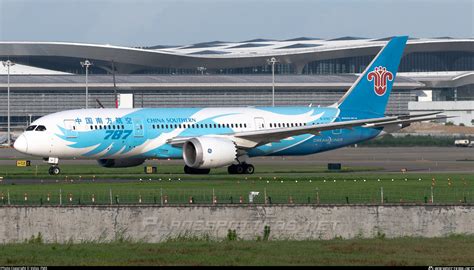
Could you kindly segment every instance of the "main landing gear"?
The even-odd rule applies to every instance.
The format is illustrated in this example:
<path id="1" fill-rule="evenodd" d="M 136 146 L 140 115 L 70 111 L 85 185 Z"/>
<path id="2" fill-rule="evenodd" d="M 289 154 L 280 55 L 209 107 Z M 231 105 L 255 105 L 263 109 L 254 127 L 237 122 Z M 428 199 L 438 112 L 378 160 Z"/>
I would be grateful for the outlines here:
<path id="1" fill-rule="evenodd" d="M 228 173 L 231 174 L 253 174 L 255 170 L 254 166 L 250 164 L 244 163 L 240 163 L 242 164 L 232 165 L 228 167 Z M 208 174 L 210 173 L 210 169 L 198 169 L 190 167 L 189 168 L 186 164 L 184 167 L 184 172 L 187 174 Z"/>
<path id="2" fill-rule="evenodd" d="M 244 163 L 240 163 L 240 164 L 228 166 L 228 173 L 231 174 L 253 174 L 255 170 L 254 166 L 251 164 Z"/>
<path id="3" fill-rule="evenodd" d="M 189 167 L 186 165 L 184 167 L 184 172 L 187 174 L 208 174 L 210 173 L 210 169 L 200 169 Z"/>

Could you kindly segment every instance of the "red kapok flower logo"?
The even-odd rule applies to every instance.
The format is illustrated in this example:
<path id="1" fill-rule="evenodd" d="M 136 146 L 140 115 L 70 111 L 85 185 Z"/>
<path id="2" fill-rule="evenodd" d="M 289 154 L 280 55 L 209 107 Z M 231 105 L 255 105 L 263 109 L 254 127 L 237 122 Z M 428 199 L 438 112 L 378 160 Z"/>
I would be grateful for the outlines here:
<path id="1" fill-rule="evenodd" d="M 378 96 L 382 96 L 386 93 L 387 87 L 387 81 L 392 81 L 393 79 L 393 74 L 384 67 L 380 66 L 379 67 L 375 67 L 374 71 L 369 72 L 367 76 L 368 81 L 370 81 L 374 80 L 374 91 Z"/>

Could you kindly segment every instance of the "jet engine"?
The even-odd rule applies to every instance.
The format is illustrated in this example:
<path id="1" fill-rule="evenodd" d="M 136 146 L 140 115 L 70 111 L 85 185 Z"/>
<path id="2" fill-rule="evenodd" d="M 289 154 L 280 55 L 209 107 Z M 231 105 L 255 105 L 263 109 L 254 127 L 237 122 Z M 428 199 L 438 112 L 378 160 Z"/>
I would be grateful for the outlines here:
<path id="1" fill-rule="evenodd" d="M 237 157 L 237 148 L 234 142 L 226 138 L 210 137 L 196 137 L 185 142 L 183 146 L 183 159 L 188 167 L 199 169 L 207 169 L 231 165 Z"/>

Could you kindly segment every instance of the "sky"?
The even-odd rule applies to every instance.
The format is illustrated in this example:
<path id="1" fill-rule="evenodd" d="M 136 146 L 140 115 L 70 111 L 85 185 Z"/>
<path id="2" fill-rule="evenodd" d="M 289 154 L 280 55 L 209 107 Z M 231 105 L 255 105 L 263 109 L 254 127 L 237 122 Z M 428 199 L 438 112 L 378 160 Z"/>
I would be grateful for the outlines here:
<path id="1" fill-rule="evenodd" d="M 286 39 L 304 36 L 327 39 L 348 36 L 378 38 L 396 35 L 408 35 L 412 37 L 443 37 L 472 38 L 474 34 L 474 0 L 311 0 L 141 0 L 0 0 L 0 41 L 59 41 L 129 46 L 184 45 L 217 40 L 224 41 L 242 41 L 256 38 L 277 39 Z"/>

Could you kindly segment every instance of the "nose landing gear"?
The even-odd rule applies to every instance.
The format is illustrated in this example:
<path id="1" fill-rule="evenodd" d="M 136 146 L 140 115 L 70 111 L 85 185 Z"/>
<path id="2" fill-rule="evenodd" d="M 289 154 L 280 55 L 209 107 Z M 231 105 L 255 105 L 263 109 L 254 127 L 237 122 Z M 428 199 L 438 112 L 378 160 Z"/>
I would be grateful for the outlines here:
<path id="1" fill-rule="evenodd" d="M 52 165 L 49 169 L 49 174 L 52 175 L 59 175 L 60 173 L 60 168 L 56 165 Z"/>
<path id="2" fill-rule="evenodd" d="M 59 161 L 59 159 L 54 157 L 49 157 L 47 160 L 48 163 L 52 165 L 51 166 L 48 171 L 50 175 L 59 175 L 60 173 L 60 169 L 58 165 Z M 45 160 L 47 159 L 45 158 L 44 158 Z"/>

